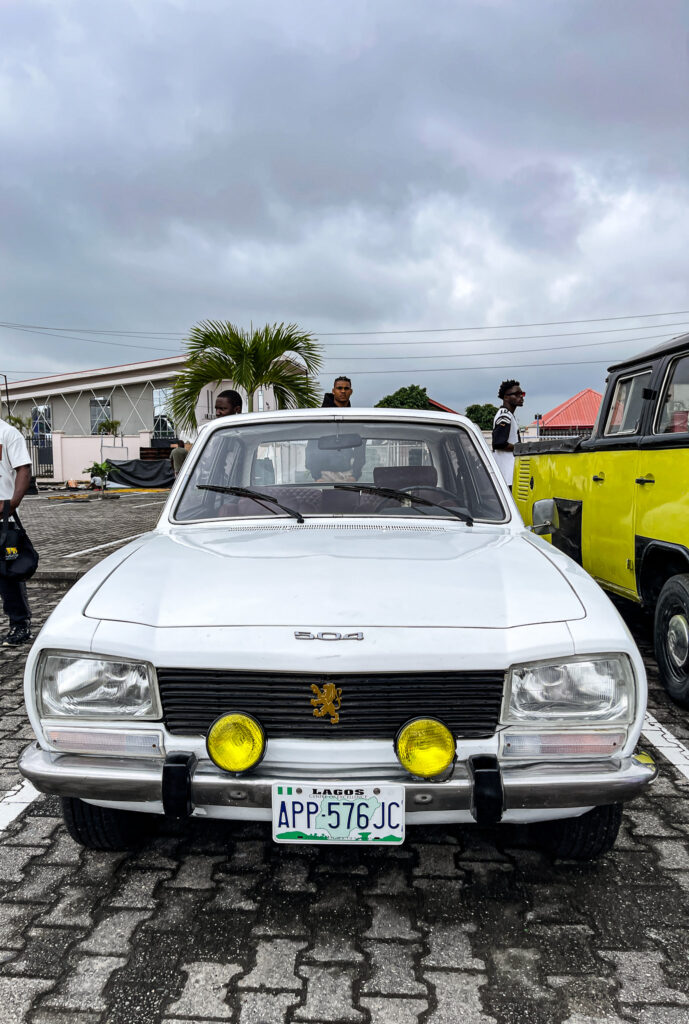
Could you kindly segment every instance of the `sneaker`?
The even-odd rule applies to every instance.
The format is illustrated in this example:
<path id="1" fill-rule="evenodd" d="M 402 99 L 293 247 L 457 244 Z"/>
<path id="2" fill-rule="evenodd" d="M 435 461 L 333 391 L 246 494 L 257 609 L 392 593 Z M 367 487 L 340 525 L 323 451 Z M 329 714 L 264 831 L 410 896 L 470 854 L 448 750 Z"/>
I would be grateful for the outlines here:
<path id="1" fill-rule="evenodd" d="M 13 647 L 22 645 L 31 641 L 33 637 L 31 631 L 30 624 L 18 624 L 11 626 L 9 630 L 2 638 L 2 646 L 7 647 Z"/>

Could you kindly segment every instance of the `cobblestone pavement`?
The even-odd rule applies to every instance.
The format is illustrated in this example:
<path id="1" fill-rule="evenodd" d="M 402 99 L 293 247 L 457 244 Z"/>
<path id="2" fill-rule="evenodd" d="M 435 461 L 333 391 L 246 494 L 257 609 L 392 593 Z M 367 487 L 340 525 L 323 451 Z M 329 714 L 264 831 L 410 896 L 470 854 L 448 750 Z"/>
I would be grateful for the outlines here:
<path id="1" fill-rule="evenodd" d="M 552 861 L 529 847 L 525 830 L 410 828 L 405 846 L 391 851 L 278 847 L 271 843 L 267 824 L 167 826 L 136 854 L 104 854 L 82 850 L 66 836 L 57 799 L 40 797 L 5 831 L 0 842 L 0 992 L 6 1024 L 125 1024 L 351 1022 L 366 1024 L 618 1024 L 685 1024 L 689 1019 L 689 783 L 665 762 L 658 783 L 647 795 L 628 806 L 615 851 L 593 866 Z M 48 510 L 42 527 L 39 502 L 25 518 L 39 544 L 55 541 L 46 561 L 59 570 L 62 555 L 152 526 L 142 495 L 128 504 L 108 503 L 91 518 L 91 509 Z M 16 782 L 15 756 L 31 735 L 20 701 L 23 652 L 0 653 L 1 684 L 0 781 L 5 791 Z M 648 660 L 652 714 L 686 742 L 686 714 L 671 706 L 657 682 L 645 620 L 632 616 L 629 621 Z M 29 586 L 37 623 L 47 615 L 66 588 L 36 581 Z"/>

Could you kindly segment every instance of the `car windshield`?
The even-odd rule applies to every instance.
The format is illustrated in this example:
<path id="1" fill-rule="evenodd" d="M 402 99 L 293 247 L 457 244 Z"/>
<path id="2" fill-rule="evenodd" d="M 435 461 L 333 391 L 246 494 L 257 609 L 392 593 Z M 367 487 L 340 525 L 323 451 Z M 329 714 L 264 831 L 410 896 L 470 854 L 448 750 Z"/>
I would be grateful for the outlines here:
<path id="1" fill-rule="evenodd" d="M 460 520 L 470 525 L 474 521 L 504 522 L 509 516 L 471 432 L 460 425 L 349 419 L 345 420 L 282 421 L 232 425 L 208 435 L 173 514 L 177 521 L 266 517 L 350 516 L 369 517 L 396 515 Z"/>

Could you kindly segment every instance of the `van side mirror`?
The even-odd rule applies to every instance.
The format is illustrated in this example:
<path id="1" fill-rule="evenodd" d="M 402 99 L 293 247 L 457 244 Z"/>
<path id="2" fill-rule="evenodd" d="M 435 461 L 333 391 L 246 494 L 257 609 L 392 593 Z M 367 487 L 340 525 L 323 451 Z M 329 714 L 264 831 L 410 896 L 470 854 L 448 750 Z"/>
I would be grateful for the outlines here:
<path id="1" fill-rule="evenodd" d="M 538 535 L 550 535 L 559 528 L 559 514 L 555 499 L 543 499 L 534 503 L 532 510 L 532 531 Z"/>

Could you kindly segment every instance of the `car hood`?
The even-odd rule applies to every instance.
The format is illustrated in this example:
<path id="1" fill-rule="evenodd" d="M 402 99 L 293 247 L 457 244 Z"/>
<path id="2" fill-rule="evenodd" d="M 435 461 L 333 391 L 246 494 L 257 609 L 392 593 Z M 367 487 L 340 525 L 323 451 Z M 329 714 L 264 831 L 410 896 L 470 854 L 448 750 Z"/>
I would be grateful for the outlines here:
<path id="1" fill-rule="evenodd" d="M 327 526 L 291 524 L 269 528 L 183 528 L 170 535 L 154 533 L 101 583 L 84 610 L 88 617 L 162 627 L 289 626 L 305 630 L 356 628 L 367 626 L 504 628 L 582 618 L 586 612 L 571 586 L 546 554 L 529 541 L 527 534 L 513 534 L 499 528 L 452 526 Z"/>

